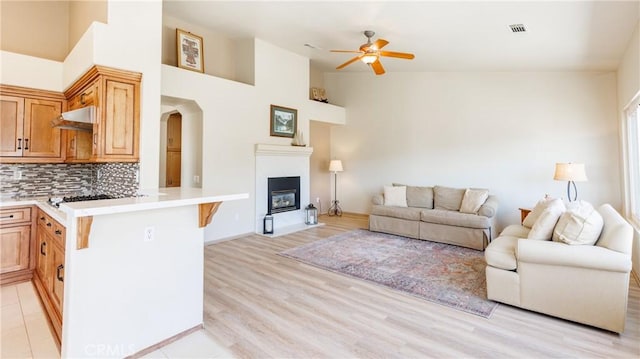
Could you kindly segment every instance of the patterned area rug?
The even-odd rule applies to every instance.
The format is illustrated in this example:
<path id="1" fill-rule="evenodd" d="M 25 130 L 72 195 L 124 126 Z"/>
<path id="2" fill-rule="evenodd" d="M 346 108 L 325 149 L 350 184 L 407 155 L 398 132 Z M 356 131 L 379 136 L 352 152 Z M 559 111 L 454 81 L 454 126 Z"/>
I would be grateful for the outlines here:
<path id="1" fill-rule="evenodd" d="M 355 230 L 284 251 L 280 254 L 318 267 L 375 283 L 466 312 L 489 318 L 498 304 L 487 299 L 486 293 L 484 252 L 451 245 L 361 230 Z"/>

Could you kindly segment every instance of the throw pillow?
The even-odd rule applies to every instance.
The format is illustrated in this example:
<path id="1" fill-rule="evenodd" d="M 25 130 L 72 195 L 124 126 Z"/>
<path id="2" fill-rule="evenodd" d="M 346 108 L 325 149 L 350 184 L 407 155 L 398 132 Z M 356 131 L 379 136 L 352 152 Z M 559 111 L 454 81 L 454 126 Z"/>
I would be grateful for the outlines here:
<path id="1" fill-rule="evenodd" d="M 539 200 L 535 206 L 531 211 L 525 218 L 522 225 L 528 228 L 532 228 L 534 224 L 538 218 L 544 211 L 551 202 L 553 198 L 546 196 L 543 199 Z"/>
<path id="2" fill-rule="evenodd" d="M 553 241 L 574 245 L 592 245 L 596 243 L 602 231 L 604 225 L 602 216 L 596 211 L 590 203 L 583 201 L 579 201 L 571 204 L 568 209 L 560 218 L 553 232 Z"/>
<path id="3" fill-rule="evenodd" d="M 429 209 L 433 209 L 433 187 L 412 186 L 408 186 L 401 184 L 393 183 L 393 186 L 406 186 L 407 188 L 406 192 L 407 198 L 407 206 L 412 207 L 416 207 Z"/>
<path id="4" fill-rule="evenodd" d="M 406 194 L 406 186 L 384 186 L 384 206 L 390 206 L 407 207 Z"/>
<path id="5" fill-rule="evenodd" d="M 540 215 L 532 226 L 527 238 L 537 240 L 551 240 L 552 238 L 554 229 L 560 217 L 566 209 L 564 203 L 559 199 L 554 199 L 547 204 L 546 208 Z"/>
<path id="6" fill-rule="evenodd" d="M 455 211 L 459 211 L 463 197 L 464 197 L 465 189 L 451 188 L 452 187 L 435 186 L 433 190 L 434 190 L 434 205 L 435 209 L 441 209 Z"/>
<path id="7" fill-rule="evenodd" d="M 480 189 L 469 189 L 469 188 L 465 191 L 460 208 L 460 212 L 463 213 L 477 214 L 478 211 L 482 205 L 487 200 L 488 196 L 488 190 Z"/>

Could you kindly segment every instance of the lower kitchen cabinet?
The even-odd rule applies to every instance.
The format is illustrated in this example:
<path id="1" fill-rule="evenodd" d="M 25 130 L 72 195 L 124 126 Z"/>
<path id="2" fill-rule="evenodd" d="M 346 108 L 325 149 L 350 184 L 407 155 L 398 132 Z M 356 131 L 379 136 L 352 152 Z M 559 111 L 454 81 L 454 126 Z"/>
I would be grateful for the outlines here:
<path id="1" fill-rule="evenodd" d="M 65 228 L 41 210 L 38 214 L 37 237 L 37 245 L 38 253 L 36 261 L 36 273 L 34 283 L 43 303 L 53 328 L 56 339 L 59 345 L 61 340 L 63 298 L 64 288 L 64 258 Z"/>
<path id="2" fill-rule="evenodd" d="M 32 211 L 35 209 L 31 206 L 24 207 L 6 207 L 0 209 L 0 251 L 1 255 L 0 266 L 0 284 L 7 284 L 31 279 L 35 265 L 35 256 L 34 249 L 35 245 L 34 236 L 34 222 L 32 219 Z"/>

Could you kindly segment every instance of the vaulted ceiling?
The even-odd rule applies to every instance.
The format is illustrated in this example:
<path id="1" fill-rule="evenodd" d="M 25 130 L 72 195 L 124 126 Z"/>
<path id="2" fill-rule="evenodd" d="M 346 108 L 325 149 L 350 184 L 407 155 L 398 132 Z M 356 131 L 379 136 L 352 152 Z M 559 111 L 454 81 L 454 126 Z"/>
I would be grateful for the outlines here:
<path id="1" fill-rule="evenodd" d="M 382 59 L 387 71 L 556 71 L 615 70 L 640 18 L 640 1 L 412 1 L 408 2 L 390 1 L 290 1 L 286 2 L 266 1 L 193 1 L 165 0 L 163 5 L 165 13 L 199 25 L 232 38 L 256 37 L 309 58 L 314 66 L 330 71 L 354 55 L 331 53 L 330 49 L 356 49 L 366 41 L 363 30 L 375 30 L 375 39 L 382 38 L 390 42 L 384 50 L 410 52 L 416 55 L 415 60 Z M 370 71 L 364 63 L 356 63 L 341 71 Z M 509 28 L 513 24 L 523 24 L 526 32 L 515 33 Z"/>

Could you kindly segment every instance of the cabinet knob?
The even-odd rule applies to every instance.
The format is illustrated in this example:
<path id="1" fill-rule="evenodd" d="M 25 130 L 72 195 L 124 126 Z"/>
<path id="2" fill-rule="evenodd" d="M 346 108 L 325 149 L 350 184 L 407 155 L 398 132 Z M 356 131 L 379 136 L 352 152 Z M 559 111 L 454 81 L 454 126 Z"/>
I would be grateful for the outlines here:
<path id="1" fill-rule="evenodd" d="M 52 225 L 52 223 L 48 222 L 46 225 L 47 227 L 51 227 Z"/>
<path id="2" fill-rule="evenodd" d="M 57 235 L 61 235 L 62 231 L 61 233 L 61 230 L 57 229 L 56 231 L 55 229 L 55 234 Z"/>
<path id="3" fill-rule="evenodd" d="M 25 145 L 24 149 L 27 150 L 29 149 L 29 141 L 28 143 L 29 139 L 24 139 L 25 143 Z"/>
<path id="4" fill-rule="evenodd" d="M 46 242 L 42 242 L 40 246 L 40 254 L 44 256 L 46 256 L 46 253 L 44 251 L 44 247 L 46 246 Z"/>
<path id="5" fill-rule="evenodd" d="M 22 139 L 20 138 L 17 139 L 18 143 L 17 148 L 18 150 L 22 149 Z"/>
<path id="6" fill-rule="evenodd" d="M 2 219 L 10 219 L 14 217 L 13 213 L 12 215 L 6 216 L 4 216 L 0 217 Z"/>
<path id="7" fill-rule="evenodd" d="M 86 94 L 81 94 L 80 98 L 80 102 L 83 106 L 84 105 L 86 104 L 85 99 Z"/>
<path id="8" fill-rule="evenodd" d="M 64 269 L 64 264 L 63 266 L 62 264 L 57 267 L 56 276 L 57 280 L 63 282 L 64 280 L 65 279 L 61 276 L 60 271 Z"/>

